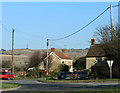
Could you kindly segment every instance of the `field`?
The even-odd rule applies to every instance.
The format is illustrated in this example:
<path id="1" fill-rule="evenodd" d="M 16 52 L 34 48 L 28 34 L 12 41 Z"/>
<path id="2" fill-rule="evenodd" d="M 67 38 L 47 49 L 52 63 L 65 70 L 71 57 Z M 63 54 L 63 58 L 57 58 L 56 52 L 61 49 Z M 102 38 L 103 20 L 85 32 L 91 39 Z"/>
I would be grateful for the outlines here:
<path id="1" fill-rule="evenodd" d="M 43 49 L 37 50 L 33 49 L 15 49 L 14 52 L 14 57 L 15 65 L 18 66 L 23 66 L 29 61 L 29 57 L 35 52 L 37 51 L 44 52 L 47 50 Z M 76 59 L 80 57 L 86 56 L 86 55 L 88 51 L 88 49 L 66 49 L 65 54 L 69 55 L 72 59 L 76 58 Z M 0 54 L 0 57 L 2 57 L 2 60 L 6 61 L 7 60 L 12 60 L 12 51 L 10 50 L 6 51 L 2 51 L 2 54 Z M 56 51 L 61 52 L 61 49 L 56 49 Z M 50 50 L 49 51 L 50 53 Z"/>

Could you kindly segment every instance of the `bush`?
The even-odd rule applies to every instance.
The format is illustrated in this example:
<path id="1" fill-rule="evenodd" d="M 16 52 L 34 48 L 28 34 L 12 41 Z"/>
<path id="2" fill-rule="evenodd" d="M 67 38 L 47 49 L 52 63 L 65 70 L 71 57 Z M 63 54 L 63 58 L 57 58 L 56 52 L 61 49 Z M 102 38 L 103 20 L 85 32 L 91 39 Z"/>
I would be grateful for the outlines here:
<path id="1" fill-rule="evenodd" d="M 21 68 L 16 66 L 14 68 L 16 72 L 20 71 Z"/>
<path id="2" fill-rule="evenodd" d="M 61 64 L 60 67 L 60 71 L 69 71 L 69 66 L 65 64 Z"/>
<path id="3" fill-rule="evenodd" d="M 28 72 L 27 70 L 27 75 L 25 76 L 32 77 L 40 77 L 40 73 L 36 70 L 29 70 Z"/>
<path id="4" fill-rule="evenodd" d="M 11 68 L 11 61 L 9 60 L 7 61 L 2 61 L 2 68 Z"/>
<path id="5" fill-rule="evenodd" d="M 94 78 L 98 78 L 101 79 L 110 78 L 110 75 L 108 74 L 110 74 L 108 65 L 106 61 L 103 62 L 95 64 L 91 69 L 92 69 L 91 73 L 92 71 L 92 76 L 90 77 Z"/>
<path id="6" fill-rule="evenodd" d="M 77 69 L 85 69 L 86 67 L 86 58 L 84 57 L 82 57 L 78 59 L 74 62 L 76 63 L 73 63 L 74 68 Z"/>

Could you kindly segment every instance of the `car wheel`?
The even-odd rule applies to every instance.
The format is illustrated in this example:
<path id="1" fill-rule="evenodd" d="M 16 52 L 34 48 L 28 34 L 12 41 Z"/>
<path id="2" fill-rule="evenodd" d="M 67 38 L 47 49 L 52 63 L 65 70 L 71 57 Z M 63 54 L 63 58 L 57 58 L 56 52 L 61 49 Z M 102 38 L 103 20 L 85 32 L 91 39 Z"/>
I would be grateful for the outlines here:
<path id="1" fill-rule="evenodd" d="M 9 80 L 10 80 L 10 77 L 6 78 Z"/>

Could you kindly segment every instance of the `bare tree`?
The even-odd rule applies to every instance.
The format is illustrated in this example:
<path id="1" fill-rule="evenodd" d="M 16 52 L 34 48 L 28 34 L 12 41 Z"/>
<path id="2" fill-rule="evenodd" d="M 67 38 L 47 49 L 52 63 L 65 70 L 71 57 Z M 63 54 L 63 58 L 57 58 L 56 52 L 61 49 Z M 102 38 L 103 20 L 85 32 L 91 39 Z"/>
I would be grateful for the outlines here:
<path id="1" fill-rule="evenodd" d="M 97 30 L 94 35 L 97 39 L 98 42 L 103 43 L 110 42 L 111 40 L 111 35 L 110 26 L 107 26 L 103 27 L 99 27 L 95 29 Z"/>
<path id="2" fill-rule="evenodd" d="M 119 69 L 120 65 L 120 59 L 119 61 L 120 53 L 120 26 L 119 25 L 115 25 L 114 28 L 114 32 L 113 30 L 114 34 L 114 38 L 115 39 L 111 40 L 111 30 L 110 26 L 106 26 L 97 28 L 97 31 L 96 31 L 94 36 L 96 36 L 98 42 L 99 42 L 104 45 L 103 49 L 105 52 L 108 58 L 109 59 L 110 59 L 114 60 L 113 69 L 113 73 L 115 77 L 120 77 L 119 70 L 120 72 L 120 67 Z"/>
<path id="3" fill-rule="evenodd" d="M 37 68 L 40 63 L 40 62 L 44 61 L 43 60 L 46 56 L 46 52 L 45 51 L 43 52 L 37 51 L 33 53 L 29 59 L 29 67 L 33 67 Z"/>

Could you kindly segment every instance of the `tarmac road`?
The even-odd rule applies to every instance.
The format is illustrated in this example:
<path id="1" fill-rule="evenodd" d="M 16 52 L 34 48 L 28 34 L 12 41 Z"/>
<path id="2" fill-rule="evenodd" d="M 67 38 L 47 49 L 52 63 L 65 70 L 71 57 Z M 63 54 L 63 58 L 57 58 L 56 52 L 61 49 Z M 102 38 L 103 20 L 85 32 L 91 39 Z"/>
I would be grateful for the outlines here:
<path id="1" fill-rule="evenodd" d="M 9 93 L 17 93 L 22 92 L 22 93 L 26 91 L 26 92 L 31 93 L 29 92 L 42 91 L 49 91 L 47 92 L 54 91 L 74 91 L 84 89 L 105 89 L 112 88 L 118 86 L 120 86 L 120 84 L 118 83 L 46 83 L 38 82 L 37 79 L 33 79 L 35 80 L 8 80 L 10 81 L 6 80 L 1 81 L 4 82 L 17 83 L 21 85 L 21 87 L 15 90 L 11 90 Z M 7 93 L 8 92 L 3 91 L 5 92 L 1 92 L 3 93 Z"/>

